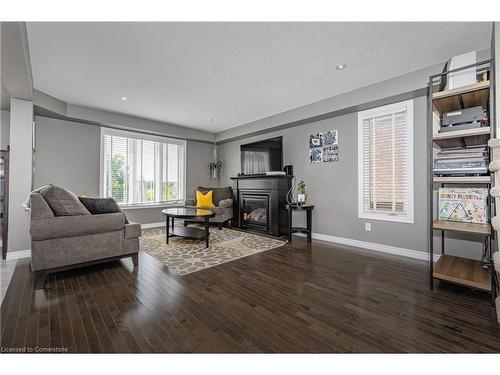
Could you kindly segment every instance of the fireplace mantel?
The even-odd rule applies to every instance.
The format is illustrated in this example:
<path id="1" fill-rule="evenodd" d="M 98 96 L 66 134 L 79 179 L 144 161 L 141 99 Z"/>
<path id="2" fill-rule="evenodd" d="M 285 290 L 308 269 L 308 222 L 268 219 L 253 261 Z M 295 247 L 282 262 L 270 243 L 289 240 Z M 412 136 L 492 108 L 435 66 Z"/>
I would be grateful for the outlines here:
<path id="1" fill-rule="evenodd" d="M 258 230 L 277 236 L 286 235 L 288 232 L 288 214 L 286 196 L 290 189 L 293 176 L 285 175 L 241 175 L 243 176 L 231 177 L 233 181 L 234 209 L 234 225 L 240 228 Z M 255 200 L 256 197 L 266 197 L 262 202 L 267 202 L 266 212 L 267 220 L 266 225 L 257 225 L 245 219 L 248 215 L 245 205 L 251 199 Z"/>

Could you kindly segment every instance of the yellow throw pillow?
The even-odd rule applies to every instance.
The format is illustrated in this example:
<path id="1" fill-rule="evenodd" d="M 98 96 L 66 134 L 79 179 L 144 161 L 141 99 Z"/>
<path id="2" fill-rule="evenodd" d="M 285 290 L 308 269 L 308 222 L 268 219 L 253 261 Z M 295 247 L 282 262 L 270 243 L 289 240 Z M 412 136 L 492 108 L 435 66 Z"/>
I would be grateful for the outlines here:
<path id="1" fill-rule="evenodd" d="M 196 191 L 196 199 L 197 203 L 196 206 L 198 207 L 202 207 L 211 208 L 215 207 L 212 196 L 213 196 L 213 191 L 209 191 L 205 194 L 199 191 Z"/>

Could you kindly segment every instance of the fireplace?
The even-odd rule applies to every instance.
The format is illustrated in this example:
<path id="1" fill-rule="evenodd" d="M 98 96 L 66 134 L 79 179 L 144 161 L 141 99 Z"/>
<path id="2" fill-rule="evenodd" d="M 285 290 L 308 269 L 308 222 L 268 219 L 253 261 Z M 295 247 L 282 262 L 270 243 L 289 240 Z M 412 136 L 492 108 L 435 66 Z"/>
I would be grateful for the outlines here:
<path id="1" fill-rule="evenodd" d="M 241 217 L 242 227 L 245 227 L 259 229 L 267 231 L 268 230 L 269 214 L 269 194 L 250 194 L 242 193 Z"/>
<path id="2" fill-rule="evenodd" d="M 278 236 L 284 235 L 288 233 L 288 215 L 286 195 L 291 187 L 291 182 L 292 176 L 285 175 L 265 176 L 253 175 L 255 176 L 239 176 L 230 178 L 234 181 L 233 187 L 234 201 L 233 206 L 234 210 L 233 225 L 239 228 L 257 230 L 271 235 Z"/>

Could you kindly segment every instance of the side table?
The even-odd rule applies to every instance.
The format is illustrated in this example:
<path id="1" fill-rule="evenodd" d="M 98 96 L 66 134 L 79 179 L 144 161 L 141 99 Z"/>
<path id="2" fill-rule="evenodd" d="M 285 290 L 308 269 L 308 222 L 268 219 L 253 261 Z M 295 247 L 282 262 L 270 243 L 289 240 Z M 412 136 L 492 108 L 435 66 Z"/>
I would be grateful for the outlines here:
<path id="1" fill-rule="evenodd" d="M 293 204 L 288 204 L 288 217 L 289 222 L 288 229 L 289 229 L 288 234 L 288 239 L 290 243 L 292 240 L 292 234 L 298 232 L 302 233 L 306 233 L 308 242 L 311 242 L 312 238 L 312 211 L 315 206 L 308 204 L 301 205 Z M 292 222 L 292 213 L 296 210 L 301 210 L 306 212 L 306 227 L 293 227 Z"/>

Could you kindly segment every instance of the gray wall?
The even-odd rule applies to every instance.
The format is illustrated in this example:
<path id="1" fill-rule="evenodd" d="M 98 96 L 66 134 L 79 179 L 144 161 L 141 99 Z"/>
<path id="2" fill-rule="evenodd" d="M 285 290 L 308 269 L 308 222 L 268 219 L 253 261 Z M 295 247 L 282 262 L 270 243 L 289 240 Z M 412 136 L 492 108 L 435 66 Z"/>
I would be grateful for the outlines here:
<path id="1" fill-rule="evenodd" d="M 304 180 L 307 185 L 308 200 L 316 206 L 313 212 L 313 232 L 420 251 L 427 251 L 427 191 L 428 183 L 426 141 L 426 97 L 419 97 L 414 100 L 414 171 L 415 223 L 411 224 L 362 219 L 358 217 L 357 116 L 357 112 L 325 120 L 221 144 L 219 150 L 226 169 L 226 174 L 223 183 L 230 183 L 229 176 L 235 176 L 240 170 L 240 145 L 246 143 L 277 136 L 283 136 L 284 156 L 284 165 L 293 164 L 296 180 Z M 308 146 L 309 134 L 339 128 L 339 162 L 311 164 L 308 159 Z M 463 241 L 460 236 L 452 236 L 447 239 L 447 249 L 453 249 L 453 254 L 479 258 L 481 243 L 477 241 Z M 298 223 L 303 222 L 303 215 L 295 213 L 294 219 Z M 366 232 L 364 228 L 366 222 L 372 223 L 372 232 Z"/>
<path id="2" fill-rule="evenodd" d="M 92 125 L 81 124 L 73 122 L 41 117 L 36 116 L 35 121 L 36 125 L 35 136 L 36 142 L 34 184 L 35 188 L 52 183 L 65 187 L 78 195 L 83 194 L 89 196 L 99 196 L 100 144 L 100 127 Z"/>
<path id="3" fill-rule="evenodd" d="M 66 187 L 77 194 L 84 194 L 90 196 L 99 196 L 100 150 L 100 126 L 36 116 L 36 144 L 34 186 L 39 187 L 50 183 Z M 187 141 L 186 178 L 186 192 L 188 199 L 193 197 L 196 186 L 209 184 L 207 164 L 212 155 L 213 146 L 207 143 L 192 141 Z M 126 210 L 127 217 L 131 220 L 144 224 L 162 221 L 161 208 L 131 209 Z"/>
<path id="4" fill-rule="evenodd" d="M 0 149 L 5 150 L 9 144 L 10 124 L 10 112 L 1 110 L 0 113 L 1 117 L 0 118 Z"/>
<path id="5" fill-rule="evenodd" d="M 32 185 L 32 174 L 30 173 L 32 168 L 32 134 L 33 112 L 33 104 L 29 101 L 11 98 L 10 125 L 10 139 L 9 166 L 9 216 L 8 239 L 8 251 L 11 252 L 30 249 L 29 228 L 29 214 L 22 205 L 31 191 Z"/>

